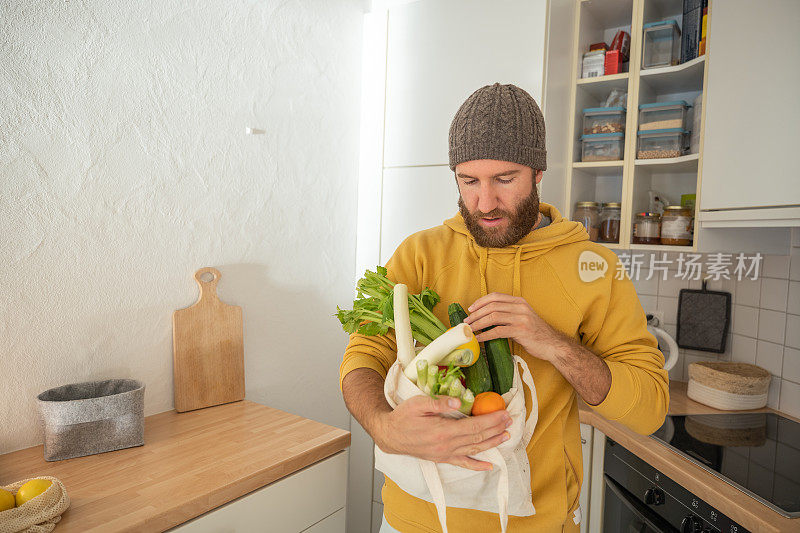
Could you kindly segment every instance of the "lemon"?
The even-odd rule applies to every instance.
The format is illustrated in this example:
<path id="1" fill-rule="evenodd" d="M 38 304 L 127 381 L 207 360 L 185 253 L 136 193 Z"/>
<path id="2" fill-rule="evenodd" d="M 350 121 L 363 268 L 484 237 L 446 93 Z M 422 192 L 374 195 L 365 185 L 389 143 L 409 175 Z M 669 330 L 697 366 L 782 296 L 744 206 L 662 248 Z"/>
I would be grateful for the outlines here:
<path id="1" fill-rule="evenodd" d="M 463 366 L 470 366 L 476 362 L 480 353 L 480 349 L 479 344 L 475 336 L 473 334 L 468 342 L 457 347 L 456 350 L 462 349 L 466 349 L 472 351 L 472 361 L 468 364 Z"/>
<path id="2" fill-rule="evenodd" d="M 52 481 L 43 479 L 34 479 L 27 482 L 20 487 L 16 495 L 16 503 L 17 507 L 21 506 L 28 501 L 38 496 L 47 490 L 52 485 Z"/>
<path id="3" fill-rule="evenodd" d="M 14 494 L 4 489 L 0 489 L 0 512 L 10 509 L 15 508 L 15 499 Z"/>

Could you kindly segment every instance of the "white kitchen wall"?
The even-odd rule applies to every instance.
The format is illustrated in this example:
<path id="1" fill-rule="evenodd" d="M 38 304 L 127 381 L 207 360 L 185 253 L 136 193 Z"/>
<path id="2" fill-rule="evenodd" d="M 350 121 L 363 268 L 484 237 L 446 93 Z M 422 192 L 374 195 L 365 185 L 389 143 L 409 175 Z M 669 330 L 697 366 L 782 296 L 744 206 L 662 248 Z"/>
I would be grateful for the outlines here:
<path id="1" fill-rule="evenodd" d="M 364 1 L 120 1 L 49 2 L 0 2 L 0 261 L 0 341 L 3 369 L 0 373 L 0 454 L 41 442 L 35 396 L 47 388 L 72 382 L 114 377 L 137 378 L 146 384 L 145 415 L 172 409 L 172 311 L 192 304 L 198 296 L 193 271 L 209 264 L 223 272 L 218 292 L 224 301 L 244 307 L 246 398 L 347 429 L 350 421 L 338 390 L 337 370 L 347 338 L 333 317 L 336 305 L 352 299 L 355 248 L 361 44 Z M 265 130 L 263 135 L 245 136 L 246 126 Z"/>
<path id="2" fill-rule="evenodd" d="M 724 355 L 694 350 L 681 349 L 678 363 L 670 372 L 671 380 L 688 381 L 688 364 L 700 361 L 734 361 L 756 364 L 773 374 L 768 400 L 769 406 L 795 416 L 800 416 L 800 232 L 795 228 L 791 255 L 764 255 L 759 278 L 737 280 L 734 275 L 728 280 L 709 281 L 707 289 L 732 292 L 732 321 Z M 646 269 L 642 269 L 642 278 L 633 281 L 645 312 L 660 311 L 664 313 L 664 329 L 674 337 L 676 333 L 678 298 L 680 289 L 701 287 L 701 282 L 684 280 L 676 276 L 677 262 L 673 259 L 676 254 L 669 254 L 671 268 L 665 281 L 657 272 L 650 280 L 646 279 Z"/>

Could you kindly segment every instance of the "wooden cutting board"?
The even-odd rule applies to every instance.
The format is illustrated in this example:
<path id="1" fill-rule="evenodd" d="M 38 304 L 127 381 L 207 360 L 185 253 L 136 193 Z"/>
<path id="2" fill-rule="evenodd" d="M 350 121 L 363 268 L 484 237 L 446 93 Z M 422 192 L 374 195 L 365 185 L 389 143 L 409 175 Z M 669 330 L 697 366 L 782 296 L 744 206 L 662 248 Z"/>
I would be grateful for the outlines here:
<path id="1" fill-rule="evenodd" d="M 194 276 L 200 290 L 198 301 L 188 308 L 176 310 L 173 315 L 174 365 L 174 398 L 175 408 L 178 413 L 241 400 L 245 397 L 243 350 L 243 327 L 241 307 L 225 304 L 218 299 L 216 290 L 221 274 L 216 268 L 206 267 L 197 271 Z"/>

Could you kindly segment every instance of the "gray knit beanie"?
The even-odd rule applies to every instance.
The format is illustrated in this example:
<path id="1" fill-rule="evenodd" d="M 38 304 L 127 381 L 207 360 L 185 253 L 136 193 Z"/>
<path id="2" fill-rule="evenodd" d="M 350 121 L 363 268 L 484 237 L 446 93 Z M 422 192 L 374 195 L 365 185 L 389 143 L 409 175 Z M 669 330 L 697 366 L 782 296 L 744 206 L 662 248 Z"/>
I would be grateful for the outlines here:
<path id="1" fill-rule="evenodd" d="M 545 125 L 542 113 L 536 102 L 526 91 L 512 84 L 503 85 L 496 83 L 479 88 L 464 102 L 456 113 L 449 130 L 449 164 L 452 171 L 460 162 L 482 159 L 492 159 L 513 162 L 531 167 L 536 170 L 546 170 Z"/>

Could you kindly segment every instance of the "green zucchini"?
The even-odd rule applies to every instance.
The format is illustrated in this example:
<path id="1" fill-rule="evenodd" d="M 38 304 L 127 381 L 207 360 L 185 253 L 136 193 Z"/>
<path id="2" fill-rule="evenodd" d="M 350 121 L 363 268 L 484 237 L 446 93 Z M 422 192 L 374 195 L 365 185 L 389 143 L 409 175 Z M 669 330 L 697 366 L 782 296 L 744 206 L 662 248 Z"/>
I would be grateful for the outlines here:
<path id="1" fill-rule="evenodd" d="M 486 357 L 491 375 L 493 386 L 493 390 L 499 394 L 504 394 L 513 386 L 514 364 L 513 357 L 510 350 L 508 339 L 504 338 L 490 340 L 484 343 L 486 351 Z"/>
<path id="2" fill-rule="evenodd" d="M 481 345 L 481 353 L 475 363 L 462 369 L 465 375 L 466 388 L 472 391 L 475 396 L 481 393 L 493 390 L 492 382 L 492 378 L 483 345 Z M 448 308 L 448 312 L 451 328 L 463 322 L 467 315 L 461 305 L 457 303 L 452 303 Z"/>

